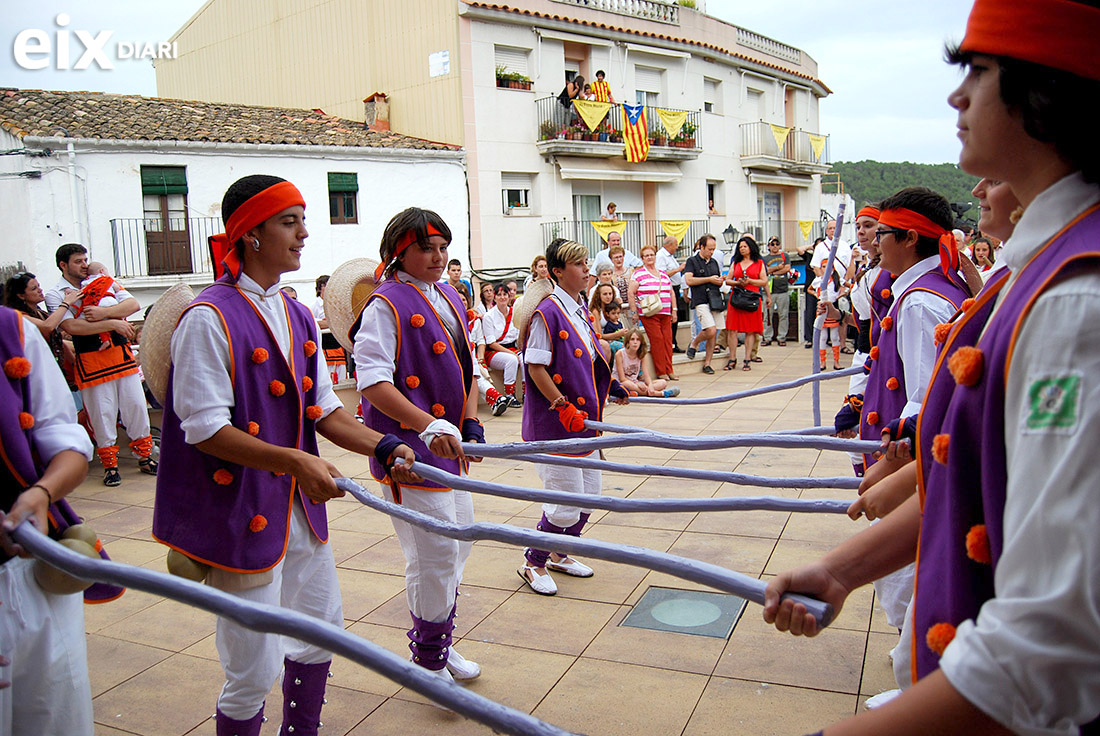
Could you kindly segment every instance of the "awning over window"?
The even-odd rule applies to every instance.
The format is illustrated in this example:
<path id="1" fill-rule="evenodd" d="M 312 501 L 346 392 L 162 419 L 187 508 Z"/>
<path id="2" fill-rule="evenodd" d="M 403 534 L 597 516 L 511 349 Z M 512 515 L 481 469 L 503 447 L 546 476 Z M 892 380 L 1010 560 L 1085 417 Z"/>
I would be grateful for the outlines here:
<path id="1" fill-rule="evenodd" d="M 655 182 L 676 182 L 682 178 L 682 173 L 677 163 L 665 162 L 630 163 L 622 159 L 604 159 L 569 156 L 556 156 L 556 162 L 559 166 L 561 179 L 571 179 Z"/>
<path id="2" fill-rule="evenodd" d="M 330 193 L 341 192 L 358 192 L 357 173 L 334 173 L 330 172 L 328 175 L 328 188 Z"/>
<path id="3" fill-rule="evenodd" d="M 184 194 L 188 192 L 185 167 L 168 167 L 140 166 L 140 173 L 143 196 L 146 194 L 155 195 Z"/>

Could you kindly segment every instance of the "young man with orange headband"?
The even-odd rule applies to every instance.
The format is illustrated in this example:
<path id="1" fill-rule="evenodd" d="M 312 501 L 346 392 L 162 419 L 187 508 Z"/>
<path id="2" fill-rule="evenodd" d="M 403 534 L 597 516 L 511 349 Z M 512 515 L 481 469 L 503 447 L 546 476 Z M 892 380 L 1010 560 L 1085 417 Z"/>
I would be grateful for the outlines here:
<path id="1" fill-rule="evenodd" d="M 1095 438 L 1100 435 L 1100 342 L 1093 327 L 1100 317 L 1100 148 L 1079 145 L 1081 101 L 1100 98 L 1100 62 L 1094 42 L 1100 35 L 1100 9 L 1095 4 L 1060 0 L 977 0 L 961 45 L 948 51 L 950 60 L 967 68 L 966 78 L 948 100 L 958 112 L 961 169 L 1008 183 L 1025 210 L 1002 254 L 1006 267 L 990 279 L 976 301 L 937 334 L 943 342 L 917 428 L 917 459 L 878 483 L 917 484 L 919 492 L 874 527 L 844 543 L 816 563 L 781 574 L 768 586 L 765 619 L 792 633 L 814 635 L 818 628 L 801 607 L 778 599 L 787 589 L 816 595 L 839 607 L 852 589 L 918 556 L 918 570 L 913 605 L 913 687 L 885 706 L 829 729 L 825 733 L 1092 734 L 1100 727 L 1100 591 L 1095 582 L 1100 563 L 1100 504 L 1095 503 L 1100 471 L 1095 459 Z"/>
<path id="2" fill-rule="evenodd" d="M 318 456 L 317 432 L 344 449 L 368 455 L 396 453 L 412 461 L 412 450 L 393 437 L 385 437 L 359 424 L 333 392 L 329 373 L 323 367 L 318 326 L 308 308 L 280 292 L 280 275 L 298 269 L 306 233 L 303 197 L 293 184 L 273 176 L 255 175 L 240 179 L 227 190 L 221 206 L 227 233 L 213 238 L 219 277 L 185 310 L 171 339 L 172 364 L 164 410 L 161 462 L 153 520 L 153 537 L 209 568 L 206 583 L 250 601 L 289 608 L 343 627 L 342 604 L 327 528 L 325 501 L 343 495 L 332 480 L 339 470 Z M 332 653 L 305 643 L 251 630 L 219 617 L 215 644 L 227 678 L 217 702 L 216 733 L 249 736 L 260 733 L 265 699 L 275 679 L 283 672 L 282 733 L 316 734 Z M 402 469 L 404 481 L 417 478 L 410 470 Z"/>

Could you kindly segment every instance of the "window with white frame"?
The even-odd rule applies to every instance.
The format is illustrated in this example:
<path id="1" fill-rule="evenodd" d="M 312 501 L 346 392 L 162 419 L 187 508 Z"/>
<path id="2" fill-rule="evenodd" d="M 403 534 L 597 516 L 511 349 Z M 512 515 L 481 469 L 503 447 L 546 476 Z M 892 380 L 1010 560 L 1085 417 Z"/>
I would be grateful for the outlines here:
<path id="1" fill-rule="evenodd" d="M 635 65 L 635 74 L 636 104 L 654 106 L 658 105 L 661 91 L 663 70 L 658 68 Z"/>
<path id="2" fill-rule="evenodd" d="M 722 181 L 708 180 L 706 185 L 707 193 L 707 205 L 708 215 L 719 214 L 722 210 Z"/>
<path id="3" fill-rule="evenodd" d="M 494 45 L 494 61 L 495 73 L 499 76 L 502 72 L 508 74 L 518 74 L 529 78 L 529 49 L 499 45 Z"/>
<path id="4" fill-rule="evenodd" d="M 703 99 L 704 112 L 721 114 L 720 97 L 720 81 L 712 78 L 704 78 Z"/>
<path id="5" fill-rule="evenodd" d="M 531 193 L 533 189 L 533 175 L 529 173 L 513 172 L 501 172 L 502 205 L 504 213 L 521 212 L 526 212 L 530 210 L 531 202 Z"/>
<path id="6" fill-rule="evenodd" d="M 755 89 L 750 87 L 746 89 L 746 105 L 747 111 L 750 116 L 755 115 L 757 119 L 763 121 L 767 119 L 768 115 L 766 107 L 765 95 L 762 90 Z"/>

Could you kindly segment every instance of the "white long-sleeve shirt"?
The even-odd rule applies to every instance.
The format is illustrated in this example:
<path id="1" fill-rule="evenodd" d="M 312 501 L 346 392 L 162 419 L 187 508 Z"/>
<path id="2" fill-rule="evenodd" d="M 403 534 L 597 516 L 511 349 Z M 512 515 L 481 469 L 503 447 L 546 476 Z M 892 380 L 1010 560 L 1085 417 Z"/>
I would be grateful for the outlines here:
<path id="1" fill-rule="evenodd" d="M 1096 493 L 1100 485 L 1100 466 L 1094 457 L 1100 432 L 1100 274 L 1095 269 L 1054 284 L 1035 302 L 1019 333 L 1008 375 L 1005 402 L 1005 445 L 1008 469 L 1002 552 L 994 579 L 995 597 L 984 604 L 976 620 L 962 623 L 939 664 L 953 686 L 975 706 L 1017 733 L 1030 736 L 1071 735 L 1100 712 L 1100 518 Z M 1100 197 L 1100 189 L 1074 174 L 1047 189 L 1030 204 L 1000 258 L 1016 273 L 1047 240 Z M 1079 383 L 1072 425 L 1029 427 L 1028 420 L 1033 410 L 1031 391 L 1043 379 L 1076 377 Z M 1013 286 L 1011 279 L 999 297 Z"/>
<path id="2" fill-rule="evenodd" d="M 528 328 L 528 336 L 523 361 L 528 364 L 549 365 L 552 358 L 552 343 L 545 321 L 536 314 L 532 318 Z M 588 320 L 587 310 L 557 284 L 550 296 L 560 304 L 579 335 L 586 345 L 590 357 L 594 362 L 596 351 L 591 335 L 591 324 Z"/>
<path id="3" fill-rule="evenodd" d="M 235 403 L 233 386 L 230 377 L 229 340 L 218 313 L 210 307 L 196 306 L 186 313 L 172 335 L 171 348 L 173 367 L 173 402 L 188 444 L 197 444 L 210 438 L 223 427 L 231 423 L 231 410 Z M 287 357 L 290 345 L 290 331 L 285 307 L 279 292 L 279 283 L 264 291 L 251 277 L 242 273 L 237 284 L 268 325 L 281 352 Z M 343 404 L 333 391 L 330 374 L 321 366 L 315 382 L 317 404 L 322 410 L 322 419 Z M 311 340 L 320 346 L 320 336 L 315 323 Z"/>
<path id="4" fill-rule="evenodd" d="M 59 453 L 65 450 L 72 450 L 80 453 L 91 461 L 93 449 L 89 436 L 82 426 L 77 423 L 75 407 L 67 384 L 48 345 L 35 325 L 23 316 L 24 352 L 32 367 L 27 379 L 30 396 L 30 412 L 34 417 L 35 423 L 29 432 L 30 442 L 45 466 Z"/>

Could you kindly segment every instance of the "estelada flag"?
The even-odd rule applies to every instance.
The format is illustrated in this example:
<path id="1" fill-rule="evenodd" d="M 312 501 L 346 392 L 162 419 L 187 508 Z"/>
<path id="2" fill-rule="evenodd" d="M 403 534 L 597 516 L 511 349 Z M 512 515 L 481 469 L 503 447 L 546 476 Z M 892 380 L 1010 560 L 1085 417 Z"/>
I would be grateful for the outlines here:
<path id="1" fill-rule="evenodd" d="M 625 147 L 625 159 L 630 162 L 643 162 L 647 159 L 649 147 L 648 131 L 644 105 L 630 105 L 622 103 L 623 115 L 623 136 Z"/>

